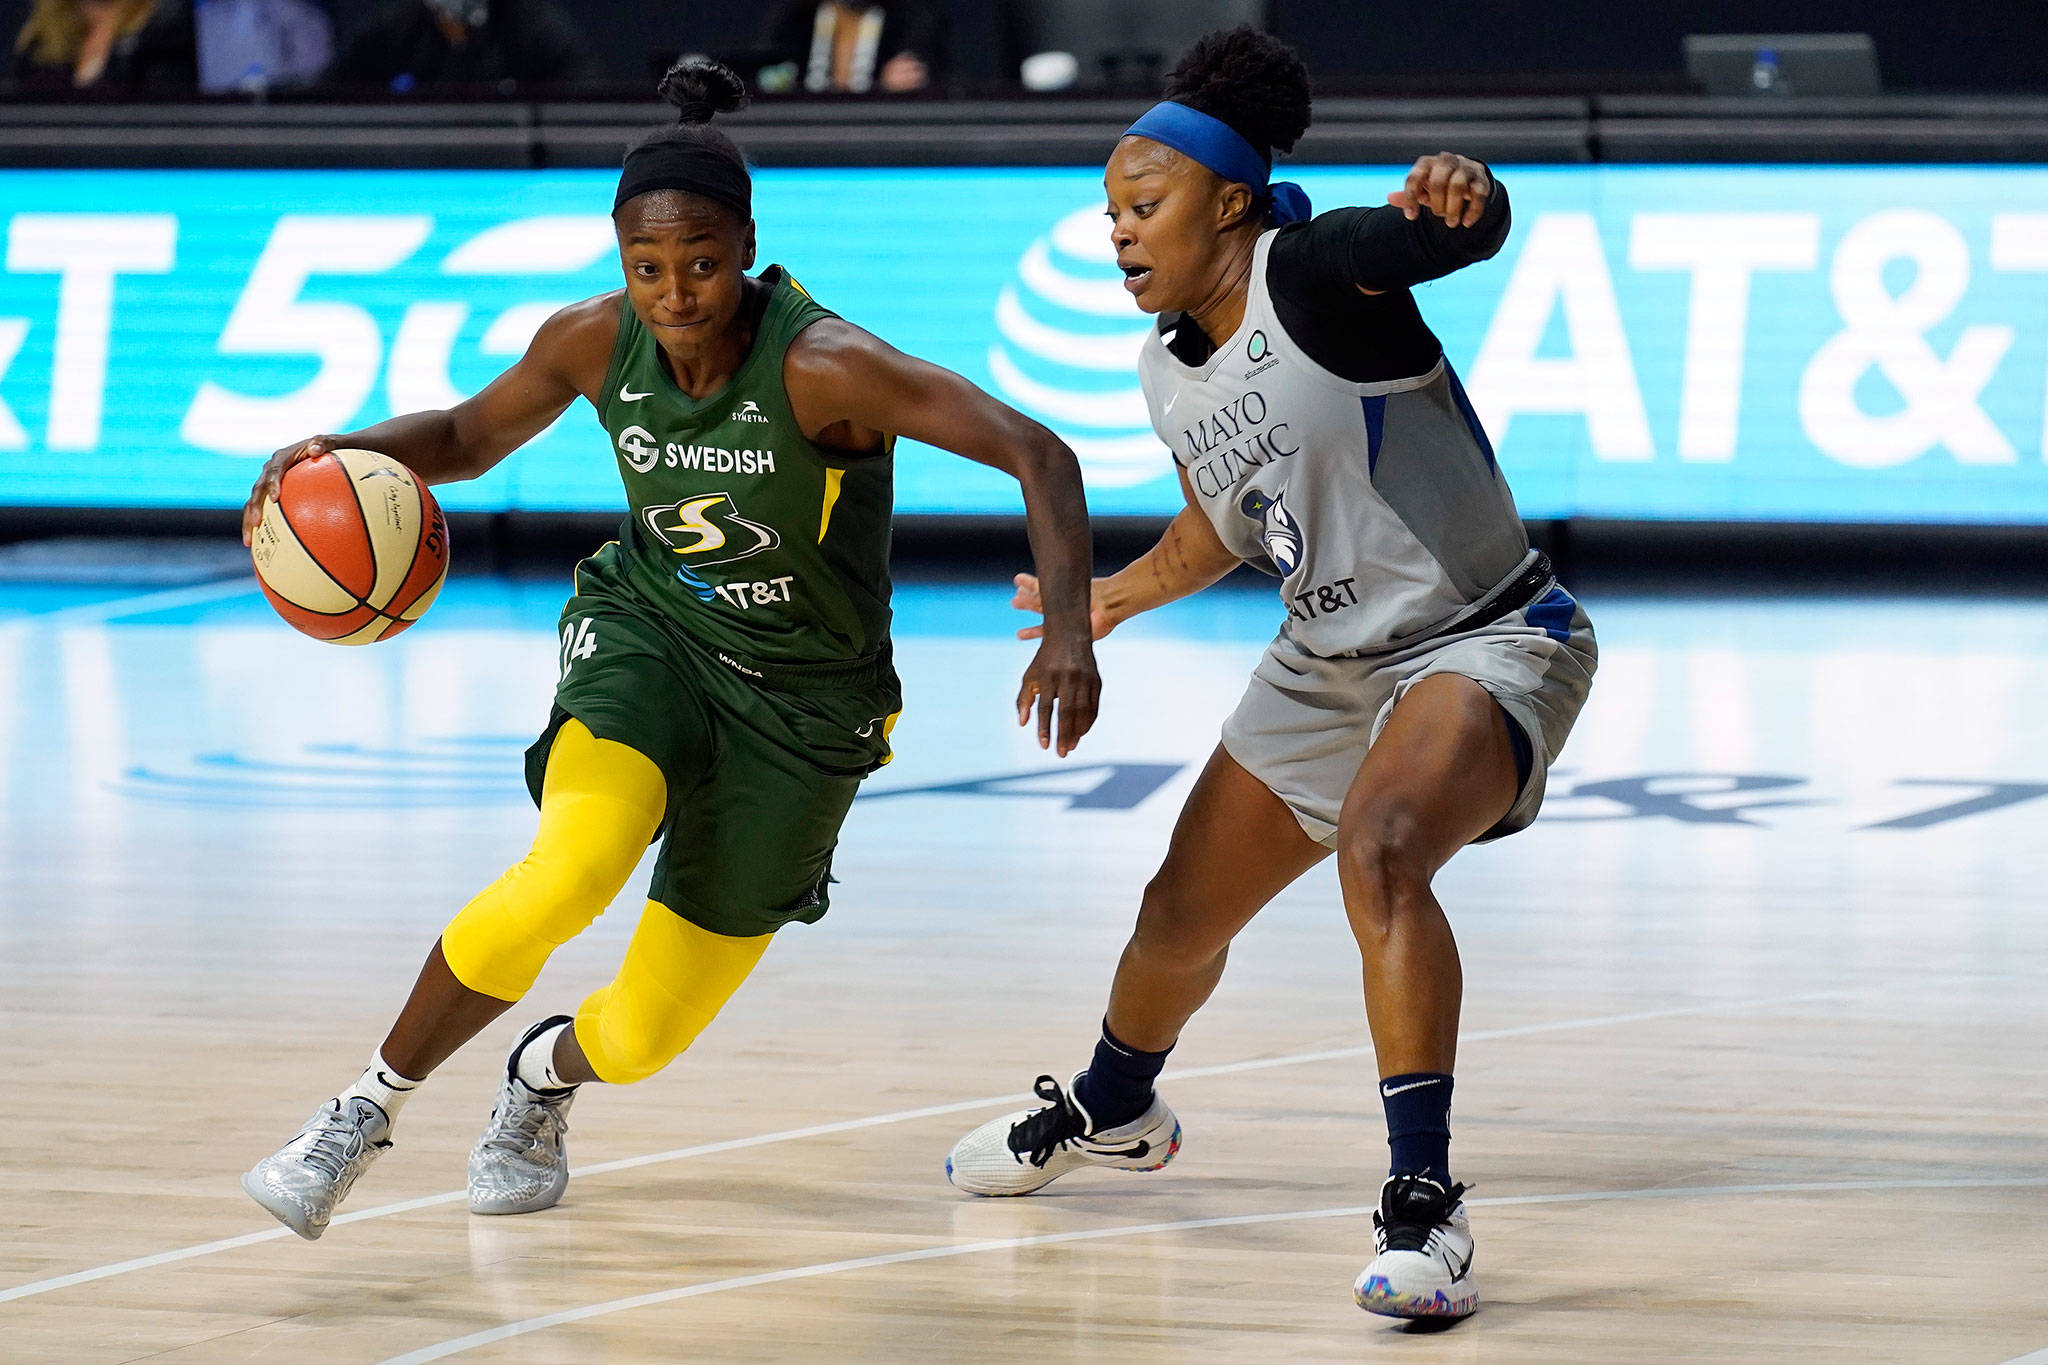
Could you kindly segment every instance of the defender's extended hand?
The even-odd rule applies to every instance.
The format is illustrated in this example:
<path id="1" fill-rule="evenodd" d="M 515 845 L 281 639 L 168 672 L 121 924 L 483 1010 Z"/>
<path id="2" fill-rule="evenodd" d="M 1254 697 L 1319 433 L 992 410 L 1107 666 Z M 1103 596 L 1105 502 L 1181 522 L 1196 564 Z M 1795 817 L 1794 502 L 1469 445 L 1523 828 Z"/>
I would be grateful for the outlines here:
<path id="1" fill-rule="evenodd" d="M 1451 227 L 1470 227 L 1478 222 L 1494 187 L 1485 166 L 1470 158 L 1446 151 L 1418 159 L 1408 174 L 1403 189 L 1389 194 L 1388 203 L 1402 209 L 1409 220 L 1415 220 L 1424 209 L 1435 214 Z"/>
<path id="2" fill-rule="evenodd" d="M 1017 609 L 1042 616 L 1044 611 L 1038 576 L 1020 572 L 1014 578 L 1016 592 L 1011 605 Z M 1113 630 L 1116 623 L 1104 606 L 1104 578 L 1092 579 L 1090 623 L 1092 640 L 1100 640 Z M 1020 640 L 1043 639 L 1045 631 L 1042 623 L 1018 629 L 1017 635 Z"/>

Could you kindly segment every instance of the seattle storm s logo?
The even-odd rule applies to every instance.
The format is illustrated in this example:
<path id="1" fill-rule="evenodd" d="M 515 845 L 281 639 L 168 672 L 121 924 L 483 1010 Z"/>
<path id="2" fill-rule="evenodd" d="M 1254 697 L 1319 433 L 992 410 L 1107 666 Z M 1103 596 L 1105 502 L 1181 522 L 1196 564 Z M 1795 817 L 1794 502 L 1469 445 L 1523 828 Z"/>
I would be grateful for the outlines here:
<path id="1" fill-rule="evenodd" d="M 745 559 L 780 546 L 780 537 L 774 529 L 739 516 L 731 494 L 722 492 L 694 496 L 677 503 L 646 509 L 642 517 L 649 530 L 675 553 L 684 557 L 686 567 L 680 572 L 687 582 L 688 567 L 723 564 Z"/>
<path id="2" fill-rule="evenodd" d="M 1302 530 L 1284 504 L 1284 492 L 1270 496 L 1255 488 L 1245 494 L 1240 504 L 1243 515 L 1261 522 L 1261 543 L 1283 577 L 1291 576 L 1300 565 L 1304 556 L 1305 542 Z"/>

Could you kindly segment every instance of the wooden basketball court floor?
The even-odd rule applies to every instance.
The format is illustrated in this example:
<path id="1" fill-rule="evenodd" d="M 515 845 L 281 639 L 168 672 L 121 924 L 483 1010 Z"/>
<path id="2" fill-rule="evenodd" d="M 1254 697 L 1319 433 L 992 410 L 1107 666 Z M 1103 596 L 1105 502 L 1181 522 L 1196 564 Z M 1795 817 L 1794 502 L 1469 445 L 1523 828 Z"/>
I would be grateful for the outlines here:
<path id="1" fill-rule="evenodd" d="M 442 922 L 523 848 L 532 825 L 516 762 L 550 695 L 561 583 L 458 579 L 424 625 L 394 643 L 345 651 L 291 636 L 241 581 L 153 592 L 0 586 L 0 1358 L 25 1361 L 431 1360 L 2048 1360 L 2048 617 L 2038 599 L 1587 595 L 1605 650 L 1597 688 L 1533 831 L 1462 855 L 1440 878 L 1468 975 L 1453 1157 L 1470 1194 L 1486 1308 L 1448 1333 L 1415 1334 L 1351 1305 L 1385 1153 L 1354 955 L 1327 867 L 1282 896 L 1242 938 L 1221 991 L 1187 1033 L 1165 1085 L 1187 1128 L 1180 1159 L 1156 1176 L 1083 1172 L 1030 1200 L 976 1201 L 949 1188 L 941 1166 L 955 1136 L 1086 1060 L 1115 956 L 1186 788 L 1275 619 L 1269 596 L 1224 588 L 1106 641 L 1104 720 L 1074 760 L 1045 758 L 1006 719 L 1022 654 L 1001 586 L 907 586 L 898 639 L 910 710 L 847 830 L 832 914 L 789 933 L 693 1051 L 655 1080 L 578 1099 L 566 1202 L 529 1218 L 471 1218 L 460 1200 L 464 1162 L 513 1031 L 609 977 L 640 891 L 552 962 L 533 996 L 430 1082 L 323 1242 L 298 1242 L 242 1196 L 235 1177 L 364 1064 Z"/>

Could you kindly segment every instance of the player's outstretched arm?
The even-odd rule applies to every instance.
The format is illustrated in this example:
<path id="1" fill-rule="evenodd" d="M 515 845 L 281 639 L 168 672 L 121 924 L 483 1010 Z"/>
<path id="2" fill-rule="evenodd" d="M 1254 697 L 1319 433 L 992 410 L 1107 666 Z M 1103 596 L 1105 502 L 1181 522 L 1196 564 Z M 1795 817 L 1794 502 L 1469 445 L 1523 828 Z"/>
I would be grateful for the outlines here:
<path id="1" fill-rule="evenodd" d="M 1280 238 L 1274 245 L 1275 276 L 1303 299 L 1326 298 L 1351 287 L 1372 295 L 1413 287 L 1492 257 L 1503 246 L 1511 224 L 1507 193 L 1484 163 L 1448 151 L 1418 159 L 1400 189 L 1388 195 L 1388 206 L 1343 208 L 1322 214 Z"/>
<path id="2" fill-rule="evenodd" d="M 263 466 L 243 511 L 243 541 L 247 544 L 261 519 L 264 501 L 276 497 L 284 474 L 293 464 L 339 449 L 366 449 L 386 454 L 406 465 L 430 486 L 479 477 L 556 420 L 579 394 L 593 393 L 603 378 L 616 337 L 617 299 L 615 293 L 568 307 L 544 323 L 520 359 L 475 396 L 450 409 L 405 414 L 349 434 L 316 436 L 278 450 Z"/>
<path id="3" fill-rule="evenodd" d="M 1222 544 L 1207 516 L 1197 506 L 1183 469 L 1180 480 L 1186 502 L 1154 547 L 1118 573 L 1092 581 L 1090 626 L 1093 638 L 1099 639 L 1135 615 L 1192 594 L 1215 583 L 1240 564 L 1237 556 Z M 1043 613 L 1039 579 L 1032 574 L 1016 575 L 1017 592 L 1012 605 L 1025 612 Z M 1044 627 L 1036 625 L 1019 629 L 1019 639 L 1040 639 Z"/>
<path id="4" fill-rule="evenodd" d="M 786 353 L 784 383 L 800 425 L 811 438 L 856 449 L 885 434 L 909 437 L 1001 470 L 1020 480 L 1034 560 L 1043 584 L 1047 628 L 1038 653 L 1024 675 L 1018 698 L 1020 725 L 1036 707 L 1041 747 L 1054 746 L 1062 756 L 1071 752 L 1095 721 L 1100 687 L 1088 622 L 1092 548 L 1079 464 L 1071 450 L 1053 432 L 994 399 L 954 372 L 905 355 L 851 324 L 830 319 L 808 327 Z"/>

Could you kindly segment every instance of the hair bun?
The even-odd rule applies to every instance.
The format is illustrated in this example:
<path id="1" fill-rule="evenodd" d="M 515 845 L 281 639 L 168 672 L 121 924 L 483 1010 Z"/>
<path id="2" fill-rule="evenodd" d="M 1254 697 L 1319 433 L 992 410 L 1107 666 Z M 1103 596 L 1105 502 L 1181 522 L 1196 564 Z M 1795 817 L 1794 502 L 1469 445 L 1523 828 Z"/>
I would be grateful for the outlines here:
<path id="1" fill-rule="evenodd" d="M 749 98 L 744 82 L 728 65 L 711 58 L 699 55 L 686 55 L 669 68 L 659 85 L 660 95 L 678 109 L 678 123 L 685 126 L 709 123 L 715 115 L 734 112 L 747 106 Z"/>
<path id="2" fill-rule="evenodd" d="M 1248 25 L 1204 35 L 1181 58 L 1168 77 L 1165 96 L 1223 120 L 1261 150 L 1291 151 L 1309 126 L 1312 100 L 1309 75 L 1301 56 L 1286 43 Z"/>

